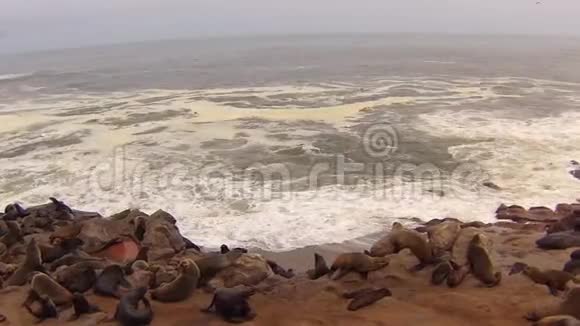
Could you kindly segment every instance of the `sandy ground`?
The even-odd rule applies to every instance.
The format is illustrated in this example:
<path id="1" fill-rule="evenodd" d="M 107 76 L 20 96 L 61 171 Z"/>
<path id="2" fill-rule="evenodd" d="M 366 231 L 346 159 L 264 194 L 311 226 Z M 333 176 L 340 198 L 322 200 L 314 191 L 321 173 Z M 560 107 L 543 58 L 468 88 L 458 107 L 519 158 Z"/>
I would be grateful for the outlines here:
<path id="1" fill-rule="evenodd" d="M 251 304 L 258 314 L 255 320 L 245 324 L 250 325 L 443 325 L 530 325 L 522 316 L 535 307 L 556 302 L 558 298 L 551 296 L 545 286 L 536 285 L 522 275 L 507 276 L 512 263 L 522 261 L 541 268 L 561 269 L 573 249 L 557 251 L 546 251 L 536 248 L 534 241 L 542 235 L 538 232 L 492 227 L 483 230 L 493 240 L 497 266 L 502 270 L 504 276 L 500 286 L 493 288 L 484 287 L 470 274 L 458 288 L 450 289 L 445 286 L 434 286 L 429 283 L 433 266 L 416 273 L 409 272 L 409 268 L 417 263 L 417 259 L 406 250 L 393 257 L 388 267 L 376 272 L 370 273 L 368 281 L 363 281 L 356 275 L 348 275 L 340 281 L 332 281 L 325 277 L 315 281 L 308 280 L 303 273 L 290 280 L 274 278 L 266 281 L 273 285 L 251 297 Z M 198 290 L 188 301 L 174 304 L 164 304 L 153 302 L 155 317 L 152 325 L 225 325 L 217 316 L 200 312 L 211 300 L 211 295 Z M 312 265 L 312 252 L 321 252 L 330 264 L 338 252 L 358 250 L 367 246 L 377 235 L 345 243 L 307 248 L 285 253 L 263 253 L 286 268 L 291 267 L 301 272 Z M 342 292 L 370 285 L 388 287 L 394 295 L 353 313 L 346 309 L 348 301 L 341 297 Z M 13 292 L 0 294 L 0 310 L 8 318 L 4 325 L 31 325 L 35 321 L 21 305 L 28 287 L 22 287 Z M 96 316 L 86 316 L 73 323 L 64 322 L 72 312 L 68 310 L 62 313 L 59 321 L 53 320 L 44 322 L 45 325 L 95 325 Z M 115 312 L 116 300 L 100 298 L 90 294 L 87 298 L 111 315 Z"/>

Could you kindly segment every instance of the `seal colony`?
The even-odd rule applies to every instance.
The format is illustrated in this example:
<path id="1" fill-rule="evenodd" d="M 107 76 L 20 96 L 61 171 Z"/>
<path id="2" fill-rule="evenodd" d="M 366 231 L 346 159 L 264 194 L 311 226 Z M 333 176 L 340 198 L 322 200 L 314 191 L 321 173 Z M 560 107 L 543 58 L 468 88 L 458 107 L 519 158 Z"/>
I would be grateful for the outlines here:
<path id="1" fill-rule="evenodd" d="M 408 324 L 409 320 L 399 320 L 392 314 L 379 316 L 379 312 L 391 308 L 404 313 L 406 304 L 432 305 L 440 309 L 452 310 L 480 295 L 481 288 L 502 298 L 522 287 L 529 289 L 521 296 L 558 300 L 540 310 L 535 302 L 517 316 L 508 317 L 513 308 L 486 324 L 524 325 L 528 323 L 543 325 L 578 324 L 580 304 L 576 262 L 580 260 L 580 250 L 557 249 L 545 252 L 559 257 L 548 263 L 522 250 L 527 245 L 537 246 L 540 254 L 545 243 L 569 244 L 580 237 L 580 204 L 561 204 L 553 211 L 547 208 L 535 208 L 529 211 L 503 206 L 497 211 L 504 218 L 510 215 L 515 222 L 499 222 L 495 225 L 462 222 L 455 219 L 435 219 L 412 228 L 397 221 L 368 247 L 358 251 L 336 252 L 332 256 L 314 252 L 314 260 L 301 271 L 282 267 L 285 263 L 278 259 L 254 253 L 252 249 L 240 248 L 229 249 L 225 244 L 217 251 L 207 251 L 179 233 L 175 218 L 166 212 L 158 211 L 150 215 L 137 210 L 126 210 L 106 219 L 94 213 L 76 211 L 60 200 L 51 197 L 49 203 L 29 208 L 11 202 L 0 216 L 0 242 L 3 247 L 0 265 L 1 288 L 0 293 L 0 312 L 4 320 L 17 324 L 64 322 L 87 324 L 116 322 L 122 325 L 166 324 L 168 318 L 187 323 L 209 324 L 221 321 L 234 323 L 247 322 L 269 326 L 273 320 L 281 324 L 337 324 L 336 318 L 353 321 L 369 314 L 374 317 L 368 324 L 389 320 L 395 325 Z M 308 320 L 318 302 L 328 302 L 323 306 L 333 311 Z M 501 299 L 493 299 L 484 310 L 491 314 L 501 306 Z M 449 316 L 444 325 L 459 325 L 469 319 Z M 288 314 L 287 304 L 304 313 Z M 127 246 L 137 246 L 138 250 L 122 251 Z M 16 311 L 4 310 L 16 302 Z M 424 314 L 435 318 L 432 311 L 424 310 Z M 456 299 L 455 293 L 471 293 Z M 172 314 L 173 305 L 182 312 Z M 545 217 L 538 220 L 539 211 Z M 553 232 L 556 224 L 560 232 Z"/>

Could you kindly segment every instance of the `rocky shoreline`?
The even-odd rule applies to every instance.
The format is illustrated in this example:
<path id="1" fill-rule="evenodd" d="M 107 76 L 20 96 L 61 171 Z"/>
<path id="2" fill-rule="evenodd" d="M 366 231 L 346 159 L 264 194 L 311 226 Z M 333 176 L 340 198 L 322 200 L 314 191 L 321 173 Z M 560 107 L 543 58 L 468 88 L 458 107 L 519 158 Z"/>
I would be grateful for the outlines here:
<path id="1" fill-rule="evenodd" d="M 580 319 L 580 301 L 576 301 L 575 275 L 580 272 L 580 263 L 576 264 L 574 247 L 580 247 L 580 203 L 560 204 L 553 209 L 541 207 L 500 206 L 496 213 L 497 223 L 464 222 L 454 219 L 435 219 L 427 222 L 413 221 L 419 226 L 413 229 L 394 224 L 393 229 L 343 243 L 308 247 L 282 253 L 265 252 L 257 248 L 228 248 L 226 243 L 219 252 L 207 251 L 180 234 L 174 217 L 163 211 L 147 214 L 138 210 L 126 210 L 105 218 L 96 213 L 78 211 L 52 197 L 50 203 L 26 208 L 11 203 L 0 216 L 0 271 L 3 287 L 0 291 L 0 312 L 6 325 L 29 325 L 44 319 L 43 324 L 52 325 L 140 324 L 163 325 L 221 325 L 229 319 L 256 325 L 409 325 L 528 325 L 547 316 L 567 314 Z M 567 282 L 562 289 L 548 281 L 561 273 Z M 535 266 L 549 280 L 545 282 L 532 272 Z M 337 267 L 329 278 L 320 261 L 327 267 Z M 215 308 L 208 313 L 201 312 L 214 300 Z M 544 319 L 540 324 L 545 326 L 554 319 Z"/>

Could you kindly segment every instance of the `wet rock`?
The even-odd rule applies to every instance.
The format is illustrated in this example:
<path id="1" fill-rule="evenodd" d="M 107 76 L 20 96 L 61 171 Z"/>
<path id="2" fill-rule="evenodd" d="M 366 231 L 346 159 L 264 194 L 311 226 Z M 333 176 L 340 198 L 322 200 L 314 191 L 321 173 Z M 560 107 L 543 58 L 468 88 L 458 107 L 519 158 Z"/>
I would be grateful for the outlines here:
<path id="1" fill-rule="evenodd" d="M 494 226 L 511 229 L 515 230 L 530 231 L 535 231 L 542 232 L 547 229 L 548 224 L 542 223 L 524 223 L 526 224 L 503 221 L 501 221 L 493 224 Z"/>
<path id="2" fill-rule="evenodd" d="M 233 265 L 228 267 L 217 273 L 217 274 L 209 283 L 210 287 L 216 288 L 225 287 L 234 287 L 240 285 L 253 286 L 258 284 L 265 279 L 274 275 L 266 259 L 257 254 L 243 254 Z"/>
<path id="3" fill-rule="evenodd" d="M 556 249 L 565 249 L 575 247 L 580 247 L 580 232 L 572 231 L 566 231 L 562 232 L 553 233 L 549 234 L 536 241 L 536 245 L 540 248 L 549 250 Z"/>
<path id="4" fill-rule="evenodd" d="M 111 220 L 99 218 L 95 218 L 87 221 L 82 222 L 82 228 L 78 236 L 84 243 L 83 250 L 89 253 L 98 252 L 117 239 L 121 239 L 124 234 L 132 234 L 133 229 L 131 225 L 122 221 Z"/>
<path id="5" fill-rule="evenodd" d="M 457 238 L 453 246 L 452 251 L 452 259 L 457 265 L 462 266 L 466 265 L 468 261 L 467 256 L 468 247 L 470 242 L 476 234 L 481 234 L 486 248 L 490 248 L 490 252 L 493 252 L 493 243 L 489 237 L 485 236 L 480 229 L 470 227 L 462 229 Z"/>
<path id="6" fill-rule="evenodd" d="M 510 220 L 521 223 L 526 222 L 555 222 L 561 218 L 555 214 L 552 210 L 546 207 L 533 207 L 528 210 L 520 206 L 514 205 L 508 207 L 502 204 L 496 211 L 496 218 L 500 220 Z"/>

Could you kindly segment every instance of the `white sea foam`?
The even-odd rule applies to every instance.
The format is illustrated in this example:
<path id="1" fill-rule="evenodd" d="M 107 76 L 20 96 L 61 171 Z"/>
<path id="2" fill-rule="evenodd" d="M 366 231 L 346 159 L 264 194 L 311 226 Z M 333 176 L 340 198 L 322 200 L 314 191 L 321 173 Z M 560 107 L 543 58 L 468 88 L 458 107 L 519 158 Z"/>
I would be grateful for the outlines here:
<path id="1" fill-rule="evenodd" d="M 89 210 L 100 209 L 105 216 L 132 206 L 150 212 L 163 208 L 176 216 L 181 230 L 196 243 L 214 247 L 223 243 L 280 250 L 351 239 L 384 229 L 398 218 L 417 218 L 455 217 L 467 220 L 492 221 L 495 208 L 501 203 L 553 206 L 560 201 L 574 201 L 578 196 L 580 183 L 569 175 L 565 165 L 572 159 L 579 160 L 580 113 L 571 111 L 527 120 L 510 119 L 482 110 L 457 110 L 457 106 L 480 102 L 491 106 L 496 99 L 508 100 L 522 97 L 495 93 L 492 86 L 521 80 L 509 78 L 445 80 L 413 80 L 397 79 L 378 81 L 352 96 L 379 96 L 374 100 L 345 104 L 340 95 L 330 100 L 321 94 L 329 89 L 346 90 L 358 89 L 358 85 L 334 83 L 310 87 L 280 87 L 201 90 L 147 90 L 138 94 L 119 92 L 103 95 L 56 95 L 39 100 L 21 101 L 10 105 L 10 112 L 0 116 L 0 152 L 9 153 L 20 148 L 24 152 L 16 156 L 0 159 L 0 197 L 5 203 L 16 200 L 31 203 L 43 202 L 51 195 L 60 196 L 74 207 Z M 438 110 L 418 115 L 412 126 L 433 137 L 465 139 L 465 143 L 448 149 L 456 161 L 475 163 L 473 176 L 477 182 L 471 184 L 453 179 L 443 182 L 444 196 L 428 191 L 429 186 L 419 182 L 403 182 L 397 177 L 376 189 L 367 182 L 355 187 L 333 185 L 301 192 L 283 193 L 269 191 L 270 187 L 245 182 L 231 176 L 201 178 L 210 153 L 201 145 L 216 138 L 233 139 L 240 130 L 249 136 L 250 143 L 242 146 L 302 146 L 308 150 L 317 150 L 307 139 L 317 130 L 302 130 L 299 139 L 279 140 L 266 136 L 273 132 L 292 132 L 291 128 L 271 127 L 265 122 L 257 128 L 239 129 L 240 119 L 259 118 L 265 121 L 299 122 L 306 119 L 330 124 L 341 132 L 348 132 L 365 107 L 396 107 L 402 111 L 413 107 L 399 104 L 427 104 L 433 101 L 445 101 L 454 105 L 454 110 Z M 209 101 L 209 97 L 235 97 L 234 91 L 267 100 L 270 95 L 297 94 L 321 101 L 322 106 L 305 110 L 286 105 L 263 109 L 242 109 Z M 184 110 L 185 114 L 124 125 L 115 125 L 114 120 L 125 121 L 133 114 L 166 112 Z M 523 80 L 531 85 L 529 97 L 548 87 L 578 87 L 549 81 Z M 483 177 L 476 167 L 481 167 L 503 190 L 497 191 L 483 187 L 470 188 Z M 427 96 L 389 97 L 388 90 L 398 84 Z M 165 98 L 145 105 L 138 101 L 156 97 Z M 76 115 L 61 115 L 79 109 L 90 109 Z M 139 134 L 159 127 L 168 128 L 151 134 Z M 58 139 L 66 145 L 61 146 L 44 142 Z M 108 106 L 113 108 L 93 112 L 89 110 Z M 25 147 L 36 143 L 28 153 Z M 80 144 L 71 140 L 79 136 Z"/>
<path id="2" fill-rule="evenodd" d="M 5 81 L 16 80 L 31 76 L 34 74 L 32 73 L 18 73 L 14 74 L 0 74 L 0 81 Z"/>

